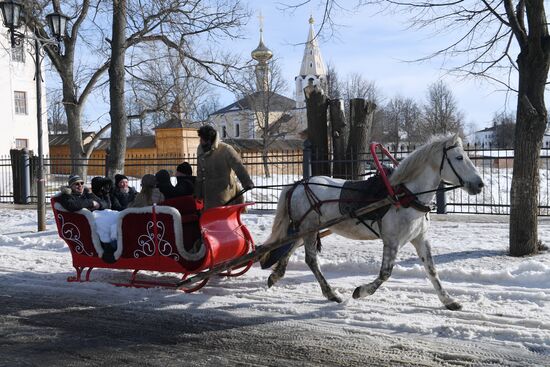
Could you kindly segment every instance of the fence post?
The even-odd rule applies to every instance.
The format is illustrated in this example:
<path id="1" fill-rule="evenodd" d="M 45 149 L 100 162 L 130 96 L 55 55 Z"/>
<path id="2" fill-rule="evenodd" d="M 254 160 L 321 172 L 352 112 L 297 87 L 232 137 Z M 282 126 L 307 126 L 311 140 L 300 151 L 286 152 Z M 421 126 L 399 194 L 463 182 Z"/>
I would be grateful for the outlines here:
<path id="1" fill-rule="evenodd" d="M 303 178 L 307 178 L 311 177 L 311 167 L 312 149 L 312 145 L 311 140 L 307 139 L 304 141 L 303 156 Z"/>
<path id="2" fill-rule="evenodd" d="M 447 214 L 446 209 L 446 193 L 443 189 L 445 185 L 441 182 L 438 187 L 438 190 L 436 194 L 436 198 L 437 214 Z"/>

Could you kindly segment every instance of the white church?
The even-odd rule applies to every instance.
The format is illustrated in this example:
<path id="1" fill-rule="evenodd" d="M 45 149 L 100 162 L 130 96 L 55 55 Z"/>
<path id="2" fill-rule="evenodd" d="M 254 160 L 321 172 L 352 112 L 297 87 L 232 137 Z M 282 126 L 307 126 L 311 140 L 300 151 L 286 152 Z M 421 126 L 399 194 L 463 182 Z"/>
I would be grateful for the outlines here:
<path id="1" fill-rule="evenodd" d="M 0 26 L 0 69 L 5 71 L 0 76 L 0 108 L 2 112 L 0 143 L 0 155 L 4 156 L 9 155 L 11 149 L 21 149 L 26 148 L 36 154 L 38 150 L 37 101 L 36 97 L 35 66 L 33 57 L 34 53 L 33 47 L 26 42 L 21 42 L 21 46 L 12 48 L 6 28 Z M 48 155 L 48 132 L 46 111 L 45 82 L 41 80 L 42 96 L 42 139 L 43 153 Z"/>
<path id="2" fill-rule="evenodd" d="M 260 39 L 258 47 L 251 52 L 252 58 L 257 62 L 255 66 L 256 88 L 255 92 L 211 114 L 209 121 L 217 130 L 220 137 L 238 144 L 238 140 L 260 139 L 263 132 L 259 127 L 262 117 L 254 107 L 254 101 L 264 94 L 269 94 L 269 107 L 263 111 L 269 111 L 269 118 L 270 132 L 275 131 L 282 141 L 290 139 L 301 139 L 303 132 L 307 129 L 306 108 L 306 103 L 303 89 L 310 83 L 318 86 L 326 92 L 327 88 L 327 72 L 315 34 L 314 25 L 314 19 L 310 16 L 309 23 L 309 31 L 299 72 L 295 79 L 295 100 L 269 90 L 269 60 L 273 57 L 273 53 L 264 44 L 262 27 L 260 27 Z"/>

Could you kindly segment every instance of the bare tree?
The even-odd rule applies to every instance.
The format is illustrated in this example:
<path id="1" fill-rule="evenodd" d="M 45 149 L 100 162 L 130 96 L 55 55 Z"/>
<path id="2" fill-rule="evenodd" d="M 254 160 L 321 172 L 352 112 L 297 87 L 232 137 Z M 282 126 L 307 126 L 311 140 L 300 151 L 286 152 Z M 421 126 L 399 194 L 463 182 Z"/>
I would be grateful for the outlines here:
<path id="1" fill-rule="evenodd" d="M 68 129 L 66 117 L 64 108 L 62 102 L 62 95 L 60 89 L 52 89 L 48 88 L 47 92 L 48 108 L 48 129 L 50 134 L 56 134 L 67 133 Z"/>
<path id="2" fill-rule="evenodd" d="M 513 114 L 509 112 L 504 112 L 500 113 L 496 113 L 493 118 L 493 123 L 495 138 L 494 143 L 496 147 L 501 148 L 513 148 L 514 144 L 515 130 L 515 118 Z"/>
<path id="3" fill-rule="evenodd" d="M 219 108 L 218 97 L 204 69 L 180 59 L 176 52 L 169 52 L 159 57 L 157 48 L 146 45 L 139 48 L 139 52 L 133 52 L 130 56 L 130 60 L 128 88 L 127 101 L 130 122 L 129 127 L 130 131 L 138 134 L 148 127 L 155 127 L 169 119 L 178 118 L 198 124 L 207 120 L 209 115 Z M 132 125 L 131 121 L 136 121 L 140 124 L 137 133 Z"/>
<path id="4" fill-rule="evenodd" d="M 429 135 L 455 133 L 457 132 L 463 135 L 463 115 L 459 110 L 455 99 L 452 92 L 441 80 L 432 84 L 428 87 L 427 100 L 423 107 L 422 128 L 424 134 Z"/>
<path id="5" fill-rule="evenodd" d="M 340 89 L 342 87 L 336 67 L 330 62 L 327 66 L 327 94 L 330 99 L 337 99 L 342 98 L 342 93 Z"/>
<path id="6" fill-rule="evenodd" d="M 421 141 L 421 109 L 413 99 L 396 96 L 387 103 L 383 109 L 382 124 L 385 128 L 383 141 L 393 144 L 398 148 L 402 142 L 415 143 Z"/>
<path id="7" fill-rule="evenodd" d="M 435 28 L 437 34 L 452 34 L 456 39 L 448 47 L 438 50 L 428 57 L 445 56 L 447 62 L 456 62 L 451 68 L 456 71 L 489 79 L 504 86 L 511 92 L 517 93 L 517 104 L 514 153 L 514 165 L 511 189 L 510 234 L 509 246 L 511 255 L 520 256 L 537 253 L 541 247 L 538 238 L 538 202 L 540 185 L 539 178 L 540 151 L 546 126 L 548 114 L 545 102 L 545 91 L 550 65 L 550 40 L 544 0 L 460 1 L 407 1 L 359 0 L 358 5 L 382 4 L 400 9 L 410 15 L 413 26 Z M 321 0 L 329 11 L 337 1 L 333 0 Z"/>
<path id="8" fill-rule="evenodd" d="M 127 18 L 127 0 L 112 0 L 112 32 L 111 51 L 111 57 L 108 70 L 109 76 L 109 86 L 111 130 L 110 148 L 107 163 L 107 175 L 112 178 L 118 173 L 122 173 L 125 161 L 127 117 L 126 116 L 124 95 L 125 89 L 125 71 L 126 37 L 125 33 Z"/>
<path id="9" fill-rule="evenodd" d="M 218 83 L 224 83 L 234 66 L 235 58 L 214 48 L 217 40 L 240 37 L 239 28 L 248 17 L 248 12 L 243 9 L 239 0 L 174 0 L 167 2 L 152 2 L 132 1 L 128 4 L 127 21 L 124 34 L 126 38 L 123 46 L 126 50 L 144 43 L 155 43 L 160 53 L 168 49 L 177 50 L 179 57 L 203 68 L 212 80 Z M 86 174 L 86 166 L 75 164 L 78 160 L 88 158 L 93 149 L 93 143 L 85 147 L 82 140 L 82 113 L 87 100 L 96 88 L 105 84 L 105 74 L 109 67 L 111 60 L 110 40 L 107 35 L 113 20 L 108 4 L 99 0 L 65 1 L 62 8 L 60 0 L 37 2 L 26 0 L 28 22 L 38 35 L 46 36 L 45 26 L 39 20 L 43 14 L 53 10 L 68 13 L 72 20 L 67 35 L 63 41 L 63 55 L 57 54 L 53 48 L 47 46 L 46 51 L 53 68 L 59 75 L 62 83 L 63 99 L 69 130 L 69 142 L 74 171 L 82 175 Z M 125 125 L 125 119 L 116 119 L 105 125 L 96 135 L 96 139 L 109 128 L 111 123 Z M 197 42 L 200 47 L 193 47 L 191 40 L 209 38 L 209 44 Z M 118 150 L 113 162 L 123 161 L 122 150 Z M 120 139 L 126 139 L 125 134 L 119 134 Z M 81 59 L 80 55 L 94 55 Z M 125 131 L 125 127 L 117 130 Z"/>

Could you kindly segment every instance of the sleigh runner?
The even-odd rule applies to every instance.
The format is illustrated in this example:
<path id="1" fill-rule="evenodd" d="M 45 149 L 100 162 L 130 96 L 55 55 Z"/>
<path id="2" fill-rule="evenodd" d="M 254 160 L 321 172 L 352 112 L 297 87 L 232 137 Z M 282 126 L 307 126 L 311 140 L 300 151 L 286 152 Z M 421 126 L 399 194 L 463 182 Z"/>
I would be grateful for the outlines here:
<path id="1" fill-rule="evenodd" d="M 93 268 L 103 268 L 133 270 L 130 280 L 124 283 L 114 282 L 115 285 L 140 287 L 162 286 L 176 288 L 177 282 L 142 280 L 137 278 L 139 271 L 153 271 L 182 274 L 180 280 L 212 268 L 231 259 L 244 256 L 254 249 L 254 242 L 248 230 L 241 221 L 240 213 L 245 204 L 227 206 L 205 210 L 199 217 L 199 206 L 192 196 L 167 200 L 160 205 L 141 208 L 129 208 L 120 212 L 117 227 L 118 231 L 117 248 L 114 254 L 114 262 L 108 263 L 102 259 L 105 251 L 97 233 L 93 214 L 85 209 L 75 212 L 70 212 L 62 208 L 55 196 L 51 201 L 59 236 L 65 241 L 70 250 L 76 275 L 69 277 L 68 281 L 89 281 Z M 245 273 L 251 267 L 251 263 L 229 269 L 219 275 L 237 276 Z M 185 290 L 191 292 L 199 289 L 207 283 L 207 279 Z"/>

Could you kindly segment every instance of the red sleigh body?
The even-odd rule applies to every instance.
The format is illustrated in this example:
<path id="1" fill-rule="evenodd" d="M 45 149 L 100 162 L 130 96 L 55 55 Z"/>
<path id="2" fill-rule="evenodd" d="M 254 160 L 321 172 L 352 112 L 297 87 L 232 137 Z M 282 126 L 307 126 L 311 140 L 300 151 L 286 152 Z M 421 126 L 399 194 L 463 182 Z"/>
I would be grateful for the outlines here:
<path id="1" fill-rule="evenodd" d="M 96 230 L 96 224 L 93 214 L 85 209 L 75 212 L 70 212 L 63 209 L 55 197 L 51 199 L 52 206 L 59 235 L 66 243 L 70 249 L 76 276 L 69 277 L 67 281 L 89 281 L 92 269 L 97 268 L 124 269 L 133 270 L 129 283 L 113 283 L 117 285 L 142 287 L 155 286 L 175 287 L 176 282 L 163 282 L 137 279 L 138 272 L 143 270 L 150 271 L 180 273 L 183 279 L 189 276 L 211 268 L 220 263 L 245 255 L 254 249 L 253 240 L 248 230 L 241 221 L 240 214 L 245 204 L 220 207 L 206 210 L 199 215 L 199 204 L 190 196 L 169 199 L 160 205 L 141 208 L 129 208 L 119 212 L 117 228 L 117 249 L 114 254 L 116 261 L 109 264 L 102 259 L 103 248 Z M 241 275 L 249 269 L 252 262 L 241 268 L 232 270 L 220 275 L 233 276 Z M 206 281 L 185 291 L 191 292 L 204 286 Z M 88 268 L 84 276 L 83 271 Z"/>

